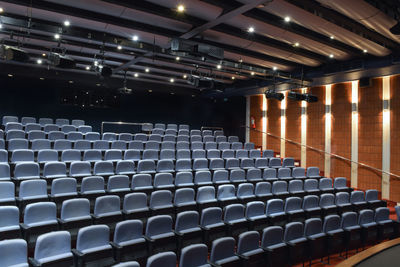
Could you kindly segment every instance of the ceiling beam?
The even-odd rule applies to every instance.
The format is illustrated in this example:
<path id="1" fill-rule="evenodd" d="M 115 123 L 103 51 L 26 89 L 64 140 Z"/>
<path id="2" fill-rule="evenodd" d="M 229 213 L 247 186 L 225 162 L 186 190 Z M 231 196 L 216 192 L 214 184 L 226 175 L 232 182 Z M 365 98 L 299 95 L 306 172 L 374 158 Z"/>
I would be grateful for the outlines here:
<path id="1" fill-rule="evenodd" d="M 324 19 L 333 23 L 346 30 L 357 34 L 373 42 L 389 49 L 394 53 L 399 53 L 400 49 L 400 44 L 389 38 L 371 29 L 339 12 L 324 6 L 320 3 L 314 0 L 285 0 L 285 1 L 305 10 Z"/>

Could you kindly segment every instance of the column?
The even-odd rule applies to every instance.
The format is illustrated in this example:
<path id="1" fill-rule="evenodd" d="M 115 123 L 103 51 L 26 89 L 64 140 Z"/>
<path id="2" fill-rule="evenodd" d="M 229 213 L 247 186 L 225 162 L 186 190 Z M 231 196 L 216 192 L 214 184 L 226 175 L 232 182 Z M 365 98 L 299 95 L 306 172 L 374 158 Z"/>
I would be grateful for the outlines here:
<path id="1" fill-rule="evenodd" d="M 332 88 L 331 84 L 327 85 L 326 86 L 325 109 L 325 151 L 328 153 L 325 153 L 325 162 L 324 166 L 325 171 L 324 173 L 326 177 L 330 177 L 331 163 L 331 155 L 330 157 L 331 149 L 331 127 L 332 123 L 331 118 L 331 88 Z"/>
<path id="2" fill-rule="evenodd" d="M 390 76 L 384 76 L 383 79 L 383 117 L 382 136 L 383 140 L 382 141 L 382 170 L 386 172 L 390 172 Z M 382 173 L 382 198 L 389 199 L 390 193 L 390 175 L 386 174 L 387 173 Z"/>
<path id="3" fill-rule="evenodd" d="M 358 182 L 358 164 L 354 162 L 358 162 L 358 101 L 359 103 L 358 96 L 358 81 L 352 81 L 352 119 L 351 126 L 352 124 L 351 133 L 351 160 L 353 161 L 351 164 L 351 187 L 357 188 Z"/>

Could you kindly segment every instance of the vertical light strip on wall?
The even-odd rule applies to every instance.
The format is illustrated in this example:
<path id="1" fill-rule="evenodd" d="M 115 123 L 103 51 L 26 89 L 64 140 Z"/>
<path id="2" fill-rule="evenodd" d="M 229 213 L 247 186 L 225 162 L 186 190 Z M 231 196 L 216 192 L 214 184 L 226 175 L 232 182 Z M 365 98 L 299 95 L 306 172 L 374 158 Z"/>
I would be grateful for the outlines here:
<path id="1" fill-rule="evenodd" d="M 265 94 L 262 94 L 262 133 L 262 148 L 263 150 L 267 149 L 267 133 L 266 135 L 267 129 L 267 100 Z"/>
<path id="2" fill-rule="evenodd" d="M 351 187 L 356 188 L 358 184 L 358 164 L 354 162 L 358 162 L 358 115 L 359 117 L 358 110 L 358 101 L 359 103 L 358 96 L 358 81 L 352 81 L 352 119 L 351 126 L 352 124 L 351 133 L 351 160 L 353 161 L 351 164 Z"/>
<path id="3" fill-rule="evenodd" d="M 250 96 L 246 96 L 246 120 L 245 137 L 245 142 L 250 142 L 250 110 Z"/>
<path id="4" fill-rule="evenodd" d="M 383 90 L 383 116 L 382 137 L 382 170 L 390 173 L 390 113 L 390 76 L 384 76 L 382 82 L 383 82 L 382 86 Z M 382 198 L 389 199 L 390 193 L 390 177 L 387 173 L 382 173 Z"/>
<path id="5" fill-rule="evenodd" d="M 331 91 L 332 85 L 331 84 L 327 85 L 326 86 L 325 95 L 326 93 L 325 102 L 325 151 L 328 153 L 325 153 L 324 175 L 327 177 L 330 177 L 331 165 L 331 157 L 329 153 L 331 153 L 331 126 L 332 122 L 331 115 Z"/>
<path id="6" fill-rule="evenodd" d="M 284 158 L 285 156 L 285 146 L 286 140 L 285 142 L 286 134 L 286 103 L 287 95 L 288 94 L 284 93 L 285 97 L 281 102 L 281 134 L 280 153 L 280 157 Z"/>
<path id="7" fill-rule="evenodd" d="M 307 102 L 305 101 L 301 101 L 301 167 L 306 168 L 306 157 L 307 151 L 306 147 L 307 141 L 306 143 L 307 137 Z M 306 93 L 306 89 L 308 88 L 303 88 L 302 91 L 302 93 Z"/>

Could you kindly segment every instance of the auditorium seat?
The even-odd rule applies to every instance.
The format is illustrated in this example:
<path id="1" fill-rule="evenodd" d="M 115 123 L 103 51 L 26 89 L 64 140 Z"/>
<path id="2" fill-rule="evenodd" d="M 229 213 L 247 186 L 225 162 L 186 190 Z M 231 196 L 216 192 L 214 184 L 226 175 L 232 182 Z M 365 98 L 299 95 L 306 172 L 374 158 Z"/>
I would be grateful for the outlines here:
<path id="1" fill-rule="evenodd" d="M 72 199 L 69 199 L 62 202 L 60 217 L 58 221 L 60 225 L 60 229 L 69 231 L 73 240 L 76 239 L 79 228 L 91 225 L 92 223 L 92 218 L 90 214 L 90 203 L 88 199 L 84 198 L 76 198 Z"/>
<path id="2" fill-rule="evenodd" d="M 158 190 L 162 190 L 161 189 L 174 191 L 175 185 L 174 187 L 173 176 L 171 173 L 156 173 L 154 177 L 154 182 L 153 180 L 154 188 L 154 189 Z"/>
<path id="3" fill-rule="evenodd" d="M 95 140 L 93 144 L 93 149 L 102 150 L 100 151 L 105 151 L 109 149 L 110 147 L 110 143 L 108 141 L 102 140 Z"/>
<path id="4" fill-rule="evenodd" d="M 122 151 L 118 149 L 110 149 L 105 151 L 104 158 L 105 161 L 110 161 L 114 162 L 115 161 L 122 160 Z"/>
<path id="5" fill-rule="evenodd" d="M 292 177 L 295 179 L 306 179 L 305 172 L 305 168 L 299 167 L 295 167 L 294 169 L 293 167 L 292 173 Z"/>
<path id="6" fill-rule="evenodd" d="M 284 199 L 289 196 L 288 187 L 287 182 L 285 181 L 276 181 L 272 183 L 272 193 L 274 196 L 275 197 L 282 199 Z"/>
<path id="7" fill-rule="evenodd" d="M 354 249 L 360 247 L 362 243 L 361 242 L 361 228 L 359 224 L 358 225 L 357 213 L 355 212 L 346 212 L 342 214 L 341 221 L 341 229 L 342 227 L 345 233 L 345 239 L 346 257 L 347 259 L 348 252 L 349 250 Z"/>
<path id="8" fill-rule="evenodd" d="M 139 173 L 143 173 L 152 174 L 156 172 L 155 169 L 156 169 L 154 160 L 140 160 L 138 163 L 137 172 Z"/>
<path id="9" fill-rule="evenodd" d="M 22 131 L 23 129 L 23 125 L 21 123 L 15 122 L 8 122 L 7 124 L 6 122 L 5 128 L 5 132 L 8 134 L 9 131 L 16 130 Z"/>
<path id="10" fill-rule="evenodd" d="M 247 232 L 240 234 L 238 240 L 237 250 L 237 254 L 240 258 L 243 266 L 265 266 L 266 264 L 264 254 L 264 250 L 260 246 L 260 236 L 259 232 L 255 231 L 247 231 Z"/>
<path id="11" fill-rule="evenodd" d="M 176 149 L 179 150 L 189 150 L 189 143 L 188 141 L 184 141 L 178 140 L 176 144 Z M 199 149 L 202 149 L 202 145 L 201 148 Z M 179 135 L 178 138 L 179 140 Z"/>
<path id="12" fill-rule="evenodd" d="M 246 182 L 246 174 L 244 170 L 242 169 L 232 169 L 230 170 L 229 181 L 232 183 L 236 185 L 242 183 Z"/>
<path id="13" fill-rule="evenodd" d="M 121 161 L 117 161 L 115 171 L 116 174 L 121 175 L 132 175 L 136 173 L 134 170 L 135 169 L 135 165 L 134 161 L 128 160 L 119 160 Z"/>
<path id="14" fill-rule="evenodd" d="M 262 173 L 261 169 L 253 168 L 249 168 L 247 171 L 246 181 L 247 180 L 249 182 L 255 183 L 263 181 L 262 174 Z"/>
<path id="15" fill-rule="evenodd" d="M 82 151 L 86 151 L 91 149 L 91 142 L 87 140 L 82 140 L 78 139 L 74 142 L 73 147 L 74 149 Z M 69 135 L 68 138 L 69 140 L 73 140 L 69 138 Z"/>
<path id="16" fill-rule="evenodd" d="M 159 190 L 152 192 L 150 196 L 149 205 L 153 217 L 154 215 L 167 214 L 173 216 L 174 216 L 174 208 L 172 200 L 173 198 L 171 191 L 167 190 Z"/>
<path id="17" fill-rule="evenodd" d="M 118 139 L 117 136 L 117 134 L 109 132 L 106 132 L 102 134 L 102 140 L 109 141 L 114 141 Z"/>
<path id="18" fill-rule="evenodd" d="M 237 199 L 235 192 L 235 186 L 230 184 L 226 184 L 224 185 L 220 185 L 218 186 L 217 195 L 217 199 L 220 206 L 223 207 L 232 204 L 236 203 Z"/>
<path id="19" fill-rule="evenodd" d="M 288 190 L 290 194 L 290 195 L 294 196 L 303 197 L 306 195 L 305 191 L 303 189 L 303 181 L 301 180 L 290 180 L 288 186 Z"/>
<path id="20" fill-rule="evenodd" d="M 210 208 L 203 209 L 201 214 L 200 223 L 200 227 L 202 228 L 203 232 L 203 240 L 204 240 L 206 244 L 211 244 L 212 241 L 222 237 L 226 236 L 227 230 L 225 225 L 222 219 L 222 209 L 218 207 L 208 207 Z"/>
<path id="21" fill-rule="evenodd" d="M 347 181 L 345 177 L 338 177 L 334 179 L 334 188 L 336 192 L 348 192 L 350 193 L 352 191 L 351 188 L 347 187 Z"/>
<path id="22" fill-rule="evenodd" d="M 209 170 L 208 165 L 208 160 L 204 158 L 197 158 L 193 160 L 193 170 L 196 171 L 200 171 Z"/>
<path id="23" fill-rule="evenodd" d="M 365 201 L 368 203 L 368 207 L 371 209 L 375 209 L 379 207 L 386 207 L 386 202 L 378 199 L 378 191 L 375 189 L 370 189 L 365 191 Z"/>
<path id="24" fill-rule="evenodd" d="M 244 204 L 246 204 L 248 202 L 255 200 L 256 197 L 254 193 L 254 185 L 251 183 L 242 183 L 238 185 L 237 190 L 237 198 Z"/>
<path id="25" fill-rule="evenodd" d="M 49 118 L 39 118 L 39 124 L 43 127 L 48 124 L 52 124 L 54 123 L 53 119 Z"/>
<path id="26" fill-rule="evenodd" d="M 55 140 L 54 142 L 53 149 L 58 151 L 62 151 L 72 149 L 72 141 L 68 140 Z"/>
<path id="27" fill-rule="evenodd" d="M 180 132 L 176 139 L 177 143 L 183 142 L 187 143 L 187 147 L 184 149 L 188 149 L 189 147 L 189 143 L 190 139 L 189 136 L 180 131 Z M 177 148 L 178 150 L 178 147 Z"/>
<path id="28" fill-rule="evenodd" d="M 242 149 L 237 149 L 235 155 L 236 158 L 240 159 L 244 159 L 248 158 L 248 150 Z"/>
<path id="29" fill-rule="evenodd" d="M 147 248 L 146 241 L 143 236 L 143 225 L 142 221 L 138 220 L 125 220 L 127 221 L 117 222 L 114 233 L 113 241 L 111 244 L 114 250 L 115 258 L 117 262 L 125 261 L 140 260 L 144 260 L 147 256 Z M 136 253 L 132 253 L 133 250 Z M 140 267 L 139 265 L 136 266 Z"/>
<path id="30" fill-rule="evenodd" d="M 16 201 L 15 196 L 15 184 L 12 182 L 2 180 L 0 183 L 0 206 L 13 205 L 15 205 Z"/>
<path id="31" fill-rule="evenodd" d="M 81 153 L 79 150 L 73 149 L 67 149 L 63 151 L 62 150 L 61 157 L 61 161 L 68 163 L 70 163 L 74 161 L 81 161 Z"/>
<path id="32" fill-rule="evenodd" d="M 16 138 L 8 141 L 8 151 L 11 152 L 15 150 L 24 149 L 28 149 L 29 145 L 28 144 L 28 140 L 20 138 Z"/>
<path id="33" fill-rule="evenodd" d="M 50 149 L 42 149 L 44 150 L 39 150 L 37 158 L 37 162 L 42 163 L 50 162 L 54 161 L 58 161 L 58 154 L 56 150 Z"/>
<path id="34" fill-rule="evenodd" d="M 309 167 L 307 168 L 307 172 L 306 176 L 309 178 L 318 179 L 320 178 L 319 168 L 317 167 Z"/>
<path id="35" fill-rule="evenodd" d="M 111 144 L 111 149 L 114 150 L 122 150 L 122 151 L 127 149 L 127 143 L 126 141 L 118 140 L 116 141 L 112 141 Z"/>
<path id="36" fill-rule="evenodd" d="M 199 215 L 197 211 L 185 211 L 177 214 L 176 219 L 175 226 L 174 230 L 177 237 L 177 247 L 178 251 L 187 246 L 191 244 L 196 244 L 202 242 L 201 229 L 199 226 Z"/>
<path id="37" fill-rule="evenodd" d="M 91 201 L 91 205 L 93 205 L 96 198 L 105 194 L 104 185 L 104 178 L 100 176 L 89 176 L 83 178 L 81 183 L 80 194 L 82 196 L 89 199 Z"/>
<path id="38" fill-rule="evenodd" d="M 229 172 L 226 170 L 219 169 L 221 170 L 216 170 L 213 172 L 213 176 L 212 181 L 214 185 L 228 184 L 229 182 Z"/>
<path id="39" fill-rule="evenodd" d="M 110 176 L 115 174 L 114 171 L 114 167 L 112 162 L 110 161 L 98 161 L 94 163 L 93 174 L 97 176 Z"/>
<path id="40" fill-rule="evenodd" d="M 300 262 L 304 262 L 307 258 L 308 251 L 307 250 L 307 240 L 304 235 L 304 228 L 302 223 L 298 222 L 291 222 L 286 225 L 284 235 L 284 241 L 288 244 L 289 252 L 289 261 L 291 265 L 293 265 Z"/>
<path id="41" fill-rule="evenodd" d="M 278 169 L 282 167 L 281 163 L 281 159 L 279 158 L 270 158 L 269 161 L 269 167 L 272 168 Z"/>
<path id="42" fill-rule="evenodd" d="M 51 192 L 49 196 L 51 200 L 55 203 L 56 203 L 58 210 L 61 208 L 61 205 L 63 201 L 68 199 L 75 198 L 76 198 L 78 194 L 77 191 L 77 184 L 76 179 L 72 178 L 68 178 L 67 177 L 63 178 L 60 178 L 52 180 L 51 187 Z"/>
<path id="43" fill-rule="evenodd" d="M 226 142 L 219 142 L 218 145 L 218 149 L 222 151 L 223 152 L 226 150 L 230 150 L 230 143 L 229 143 L 225 141 Z M 232 150 L 231 150 L 232 152 L 234 151 Z"/>
<path id="44" fill-rule="evenodd" d="M 85 140 L 94 141 L 92 142 L 96 141 L 100 141 L 100 134 L 97 132 L 86 132 L 85 135 Z"/>
<path id="45" fill-rule="evenodd" d="M 172 228 L 173 221 L 171 216 L 165 215 L 158 215 L 148 218 L 146 226 L 145 237 L 147 241 L 149 254 L 151 255 L 166 251 L 176 251 L 176 236 Z M 176 259 L 174 260 L 174 267 L 176 263 Z M 165 266 L 165 262 L 161 265 Z M 161 266 L 159 265 L 153 265 L 156 266 Z M 150 258 L 147 260 L 150 261 Z"/>
<path id="46" fill-rule="evenodd" d="M 231 170 L 240 169 L 240 163 L 239 159 L 233 158 L 228 158 L 227 160 L 226 158 L 225 169 Z M 246 176 L 243 176 L 243 180 L 245 177 Z"/>
<path id="47" fill-rule="evenodd" d="M 0 206 L 0 240 L 19 238 L 21 235 L 19 221 L 20 221 L 19 210 L 17 207 L 13 206 Z"/>
<path id="48" fill-rule="evenodd" d="M 10 176 L 10 167 L 8 163 L 6 163 L 0 162 L 0 181 L 9 181 L 11 177 Z"/>
<path id="49" fill-rule="evenodd" d="M 92 225 L 79 229 L 77 238 L 76 249 L 72 249 L 72 253 L 74 254 L 74 261 L 76 266 L 105 266 L 110 265 L 114 263 L 113 252 L 111 245 L 109 243 L 109 235 L 110 231 L 108 226 L 104 225 Z"/>
<path id="50" fill-rule="evenodd" d="M 265 204 L 261 201 L 253 201 L 247 203 L 246 206 L 245 216 L 248 222 L 250 231 L 251 230 L 262 231 L 264 228 L 268 226 L 268 219 L 265 213 Z"/>
<path id="51" fill-rule="evenodd" d="M 175 160 L 175 150 L 171 149 L 162 149 L 160 152 L 160 160 Z"/>
<path id="52" fill-rule="evenodd" d="M 61 126 L 65 125 L 69 125 L 70 124 L 68 119 L 61 118 L 57 118 L 55 121 L 55 124 L 61 127 Z"/>
<path id="53" fill-rule="evenodd" d="M 321 193 L 334 193 L 334 187 L 333 189 L 332 179 L 330 178 L 323 178 L 319 180 L 319 189 Z"/>
<path id="54" fill-rule="evenodd" d="M 72 177 L 77 178 L 82 178 L 87 176 L 91 176 L 91 166 L 89 162 L 75 161 L 76 162 L 71 162 L 69 171 L 69 175 Z"/>
<path id="55" fill-rule="evenodd" d="M 393 236 L 397 231 L 393 228 L 397 226 L 389 217 L 390 212 L 388 208 L 384 207 L 380 207 L 375 210 L 375 215 L 374 220 L 378 225 L 378 239 L 381 240 L 387 239 L 393 237 Z"/>
<path id="56" fill-rule="evenodd" d="M 86 135 L 86 134 L 92 132 L 92 127 L 87 125 L 81 125 L 76 127 L 78 127 L 78 132 L 79 132 Z M 85 135 L 85 140 L 86 138 L 86 137 Z"/>
<path id="57" fill-rule="evenodd" d="M 369 209 L 363 209 L 365 210 L 361 210 L 359 214 L 358 223 L 361 227 L 361 239 L 363 247 L 364 249 L 366 245 L 372 245 L 376 243 L 377 242 L 378 234 L 378 224 L 375 222 L 374 217 L 374 211 Z"/>
<path id="58" fill-rule="evenodd" d="M 21 120 L 21 124 L 24 125 L 35 123 L 36 123 L 36 118 L 32 117 L 22 117 Z"/>
<path id="59" fill-rule="evenodd" d="M 70 133 L 71 132 L 75 132 L 77 131 L 77 127 L 76 127 L 72 125 L 64 125 L 60 127 L 62 132 L 66 134 Z"/>
<path id="60" fill-rule="evenodd" d="M 108 195 L 104 196 L 96 197 L 94 208 L 93 216 L 93 220 L 94 224 L 106 224 L 112 231 L 115 227 L 116 222 L 123 220 L 123 216 L 120 207 L 120 197 L 116 195 Z"/>
<path id="61" fill-rule="evenodd" d="M 320 206 L 319 205 L 319 197 L 315 195 L 305 195 L 303 199 L 302 208 L 305 212 L 306 216 L 306 218 L 320 218 L 321 216 L 322 211 Z"/>
<path id="62" fill-rule="evenodd" d="M 350 195 L 350 201 L 353 207 L 353 210 L 357 212 L 358 212 L 363 209 L 367 209 L 368 208 L 368 204 L 365 200 L 365 196 L 363 191 L 352 191 Z"/>
<path id="63" fill-rule="evenodd" d="M 341 224 L 339 215 L 329 215 L 324 218 L 323 228 L 323 232 L 327 234 L 327 243 L 328 265 L 330 260 L 330 255 L 335 253 L 342 252 L 343 250 L 345 238 L 345 234 L 343 229 L 341 228 Z"/>
<path id="64" fill-rule="evenodd" d="M 287 220 L 287 216 L 285 212 L 284 211 L 284 201 L 281 199 L 271 199 L 267 201 L 266 206 L 266 214 L 271 225 L 276 225 L 283 226 L 286 224 Z"/>
<path id="65" fill-rule="evenodd" d="M 150 174 L 136 174 L 132 176 L 132 180 L 131 187 L 132 191 L 143 192 L 148 193 L 153 191 L 152 178 Z"/>
<path id="66" fill-rule="evenodd" d="M 193 244 L 188 246 L 187 246 L 182 249 L 181 254 L 179 265 L 181 267 L 193 267 L 197 266 L 206 267 L 211 267 L 207 260 L 208 254 L 208 249 L 206 245 L 204 244 Z"/>
<path id="67" fill-rule="evenodd" d="M 350 202 L 350 196 L 348 192 L 338 192 L 337 194 L 336 192 L 335 202 L 335 206 L 336 204 L 339 213 L 341 214 L 345 212 L 348 212 L 353 210 L 352 204 Z"/>
<path id="68" fill-rule="evenodd" d="M 267 158 L 256 158 L 255 161 L 255 168 L 262 169 L 270 168 L 269 167 L 269 162 Z"/>
<path id="69" fill-rule="evenodd" d="M 267 168 L 265 169 L 264 170 L 263 175 L 263 179 L 267 181 L 272 183 L 276 181 L 278 181 L 277 174 L 277 170 L 274 168 Z"/>
<path id="70" fill-rule="evenodd" d="M 329 193 L 325 193 L 320 196 L 320 205 L 322 212 L 322 216 L 324 216 L 324 217 L 331 214 L 336 214 L 337 212 L 337 207 L 335 204 L 335 197 L 333 194 Z"/>
<path id="71" fill-rule="evenodd" d="M 29 141 L 31 141 L 41 139 L 46 139 L 46 134 L 43 130 L 42 132 L 39 128 L 39 130 L 35 130 L 35 129 L 34 125 L 27 125 L 26 128 L 26 132 L 28 132 L 28 136 L 27 136 Z M 38 127 L 40 127 L 39 124 Z"/>
<path id="72" fill-rule="evenodd" d="M 231 145 L 231 149 L 237 151 L 235 150 L 243 149 L 243 145 L 241 141 L 240 143 L 239 141 L 237 142 L 233 142 Z"/>
<path id="73" fill-rule="evenodd" d="M 85 125 L 85 121 L 83 120 L 78 119 L 74 119 L 71 121 L 71 125 L 78 127 L 81 126 Z"/>
<path id="74" fill-rule="evenodd" d="M 135 161 L 135 162 L 140 160 L 141 159 L 140 150 L 138 149 L 129 149 L 124 152 L 124 160 L 126 160 Z"/>
<path id="75" fill-rule="evenodd" d="M 192 172 L 184 171 L 180 172 L 177 172 L 175 178 L 175 186 L 176 188 L 185 187 L 194 187 L 193 179 L 193 175 Z"/>
<path id="76" fill-rule="evenodd" d="M 161 159 L 157 161 L 157 163 L 156 172 L 161 173 L 171 173 L 175 171 L 174 163 L 172 159 Z"/>
<path id="77" fill-rule="evenodd" d="M 177 258 L 175 253 L 170 251 L 168 251 L 166 252 L 159 253 L 157 254 L 152 256 L 147 259 L 146 267 L 157 267 L 162 265 L 164 267 L 175 267 Z"/>
<path id="78" fill-rule="evenodd" d="M 216 206 L 218 202 L 215 196 L 215 188 L 212 186 L 202 186 L 198 188 L 197 191 L 196 201 L 199 207 L 199 210 L 203 210 L 204 209 L 212 206 Z"/>
<path id="79" fill-rule="evenodd" d="M 150 214 L 151 213 L 149 208 L 147 204 L 147 195 L 142 192 L 138 192 L 136 193 L 125 194 L 124 198 L 122 212 L 124 215 L 124 219 L 139 219 L 142 221 L 146 221 Z"/>
<path id="80" fill-rule="evenodd" d="M 300 222 L 304 222 L 305 220 L 305 212 L 302 208 L 302 199 L 298 197 L 288 197 L 285 202 L 285 206 L 284 210 L 287 215 L 288 222 L 298 221 Z"/>
<path id="81" fill-rule="evenodd" d="M 57 162 L 47 162 L 44 164 L 43 171 L 43 177 L 46 179 L 53 179 L 57 178 L 66 177 L 67 175 L 66 163 L 64 162 L 59 162 L 55 161 Z"/>
<path id="82" fill-rule="evenodd" d="M 176 156 L 177 162 L 180 160 L 191 160 L 190 150 L 186 149 L 181 149 L 183 150 L 177 150 L 177 154 Z M 189 162 L 190 164 L 190 171 L 191 169 L 191 162 Z"/>
<path id="83" fill-rule="evenodd" d="M 319 189 L 318 188 L 318 180 L 316 179 L 306 179 L 304 182 L 304 191 L 308 194 L 312 194 L 319 195 L 320 193 Z"/>
<path id="84" fill-rule="evenodd" d="M 175 213 L 177 213 L 189 210 L 196 210 L 197 206 L 197 204 L 195 200 L 195 192 L 193 188 L 182 188 L 176 190 L 174 196 L 174 201 Z"/>
<path id="85" fill-rule="evenodd" d="M 32 149 L 34 151 L 40 151 L 45 149 L 50 150 L 51 148 L 51 144 L 50 140 L 44 139 L 39 139 L 35 140 L 32 140 L 31 150 Z M 55 149 L 54 151 L 56 151 Z M 57 159 L 58 161 L 58 158 Z"/>
<path id="86" fill-rule="evenodd" d="M 73 255 L 71 252 L 71 237 L 69 232 L 65 231 L 57 231 L 43 234 L 39 236 L 36 242 L 34 256 L 33 258 L 29 258 L 29 262 L 32 266 L 36 267 L 55 266 L 53 265 L 62 266 L 73 266 Z"/>
<path id="87" fill-rule="evenodd" d="M 282 227 L 278 226 L 269 226 L 263 230 L 261 244 L 261 246 L 265 252 L 268 265 L 271 266 L 286 266 L 288 263 L 288 248 L 287 244 L 283 241 L 284 235 L 284 231 Z"/>
<path id="88" fill-rule="evenodd" d="M 259 200 L 265 202 L 273 197 L 273 195 L 271 191 L 271 184 L 268 182 L 258 182 L 255 187 L 255 195 L 258 201 Z"/>
<path id="89" fill-rule="evenodd" d="M 294 168 L 295 166 L 294 158 L 288 157 L 287 157 L 283 159 L 282 162 L 282 167 L 289 168 Z"/>
<path id="90" fill-rule="evenodd" d="M 308 255 L 310 266 L 313 259 L 322 259 L 327 253 L 326 243 L 327 237 L 326 233 L 323 232 L 322 225 L 322 220 L 319 218 L 312 218 L 306 220 L 304 226 L 304 234 L 308 241 Z"/>
<path id="91" fill-rule="evenodd" d="M 45 124 L 43 128 L 45 132 L 49 134 L 50 132 L 59 131 L 59 126 L 54 124 Z"/>
<path id="92" fill-rule="evenodd" d="M 33 247 L 34 244 L 38 235 L 52 231 L 58 230 L 58 223 L 56 215 L 57 211 L 56 204 L 51 202 L 38 202 L 36 203 L 28 204 L 25 209 L 24 214 L 23 223 L 21 223 L 21 228 L 23 237 L 28 243 L 29 247 Z"/>
<path id="93" fill-rule="evenodd" d="M 235 239 L 231 237 L 224 237 L 213 241 L 212 244 L 210 258 L 210 263 L 214 266 L 221 266 L 240 267 L 241 263 L 240 258 L 236 255 L 235 250 Z"/>
<path id="94" fill-rule="evenodd" d="M 233 237 L 236 239 L 242 233 L 248 230 L 248 221 L 246 220 L 245 213 L 245 207 L 241 204 L 232 204 L 225 206 L 223 210 L 224 215 L 223 216 L 223 220 L 224 222 L 227 226 L 228 235 Z"/>
<path id="95" fill-rule="evenodd" d="M 115 194 L 121 196 L 125 195 L 125 193 L 129 193 L 130 191 L 130 184 L 129 177 L 126 175 L 112 175 L 114 176 L 110 176 L 107 183 L 107 193 L 111 194 Z"/>
<path id="96" fill-rule="evenodd" d="M 17 204 L 22 212 L 27 204 L 39 201 L 47 201 L 48 199 L 47 188 L 47 184 L 45 180 L 39 179 L 34 179 L 32 180 L 26 180 L 21 182 L 19 188 L 19 194 L 17 198 L 16 197 Z"/>
<path id="97" fill-rule="evenodd" d="M 27 244 L 25 240 L 19 239 L 10 239 L 8 240 L 0 241 L 0 259 L 2 259 L 2 266 L 30 267 L 27 261 Z M 3 118 L 3 124 L 4 122 L 4 116 Z"/>
<path id="98" fill-rule="evenodd" d="M 50 141 L 54 141 L 61 140 L 65 139 L 66 134 L 64 132 L 60 131 L 50 131 L 48 134 L 48 138 Z"/>
<path id="99" fill-rule="evenodd" d="M 89 150 L 84 151 L 83 156 L 83 161 L 94 162 L 101 161 L 102 159 L 102 154 L 101 150 L 93 149 Z"/>

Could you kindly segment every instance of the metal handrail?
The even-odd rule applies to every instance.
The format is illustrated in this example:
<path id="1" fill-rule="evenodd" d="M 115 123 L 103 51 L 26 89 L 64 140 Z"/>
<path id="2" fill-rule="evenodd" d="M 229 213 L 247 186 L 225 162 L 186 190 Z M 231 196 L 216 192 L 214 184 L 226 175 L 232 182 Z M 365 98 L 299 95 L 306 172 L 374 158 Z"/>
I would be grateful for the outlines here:
<path id="1" fill-rule="evenodd" d="M 123 122 L 113 122 L 103 121 L 101 124 L 101 136 L 103 133 L 104 126 L 105 124 L 116 125 L 128 125 L 137 126 L 141 125 L 139 126 L 150 124 L 148 123 L 139 123 Z"/>
<path id="2" fill-rule="evenodd" d="M 254 129 L 248 126 L 244 125 L 245 126 L 240 126 L 243 127 L 248 128 L 251 130 L 265 134 L 269 136 L 283 140 L 306 148 L 317 151 L 321 153 L 327 154 L 333 157 L 337 158 L 365 167 L 373 170 L 379 172 L 384 173 L 397 178 L 400 179 L 400 175 L 397 175 L 393 173 L 385 171 L 381 169 L 371 166 L 367 164 L 355 161 L 352 160 L 342 156 L 329 152 L 307 145 L 302 144 L 293 140 L 285 138 L 266 132 L 260 130 Z"/>

